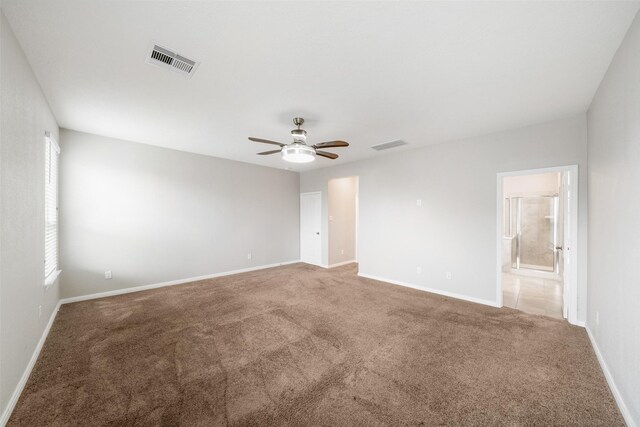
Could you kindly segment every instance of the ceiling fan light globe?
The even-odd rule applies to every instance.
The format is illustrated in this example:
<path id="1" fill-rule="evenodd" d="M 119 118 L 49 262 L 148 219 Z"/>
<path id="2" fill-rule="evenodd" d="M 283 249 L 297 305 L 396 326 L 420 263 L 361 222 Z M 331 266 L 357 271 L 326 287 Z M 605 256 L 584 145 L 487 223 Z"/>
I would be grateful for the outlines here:
<path id="1" fill-rule="evenodd" d="M 316 156 L 315 150 L 311 147 L 301 144 L 294 144 L 282 148 L 281 153 L 283 160 L 294 163 L 308 163 L 314 161 Z"/>

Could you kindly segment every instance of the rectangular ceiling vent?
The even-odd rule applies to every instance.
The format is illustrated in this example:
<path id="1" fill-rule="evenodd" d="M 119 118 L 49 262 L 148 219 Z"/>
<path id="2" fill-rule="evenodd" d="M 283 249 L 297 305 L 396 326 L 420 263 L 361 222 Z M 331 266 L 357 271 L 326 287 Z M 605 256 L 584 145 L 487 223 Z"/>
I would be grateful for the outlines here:
<path id="1" fill-rule="evenodd" d="M 389 142 L 383 143 L 376 145 L 370 147 L 376 151 L 380 151 L 389 149 L 400 146 L 406 145 L 408 144 L 404 141 L 399 139 L 397 140 L 391 141 Z"/>
<path id="2" fill-rule="evenodd" d="M 191 77 L 200 63 L 184 57 L 163 47 L 153 44 L 145 62 L 149 64 L 168 69 L 182 75 L 187 78 Z"/>

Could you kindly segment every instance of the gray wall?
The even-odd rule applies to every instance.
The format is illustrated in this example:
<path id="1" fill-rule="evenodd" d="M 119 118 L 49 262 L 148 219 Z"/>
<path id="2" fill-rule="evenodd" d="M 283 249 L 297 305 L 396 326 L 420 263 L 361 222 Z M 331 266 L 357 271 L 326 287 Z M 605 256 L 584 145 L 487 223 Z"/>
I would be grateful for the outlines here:
<path id="1" fill-rule="evenodd" d="M 596 94 L 588 113 L 589 195 L 589 299 L 587 323 L 629 410 L 636 423 L 640 423 L 640 277 L 637 263 L 640 257 L 640 15 L 637 15 L 610 66 Z M 599 313 L 599 325 L 595 319 Z"/>
<path id="2" fill-rule="evenodd" d="M 299 178 L 297 173 L 92 135 L 62 129 L 61 134 L 61 192 L 60 196 L 62 285 L 63 298 L 187 278 L 299 259 Z M 103 273 L 111 269 L 114 278 L 106 281 Z"/>
<path id="3" fill-rule="evenodd" d="M 44 177 L 45 131 L 49 131 L 57 138 L 58 126 L 49 108 L 37 81 L 3 14 L 1 14 L 1 69 L 0 73 L 1 99 L 0 172 L 0 283 L 0 411 L 4 410 L 24 371 L 59 299 L 59 287 L 57 282 L 44 289 Z M 43 310 L 39 316 L 39 305 Z"/>
<path id="4" fill-rule="evenodd" d="M 579 294 L 578 319 L 584 320 L 586 313 L 586 280 L 587 180 L 586 115 L 582 115 L 548 123 L 450 143 L 440 144 L 333 167 L 301 173 L 301 192 L 322 191 L 325 201 L 328 180 L 335 177 L 359 176 L 359 230 L 358 255 L 361 273 L 419 286 L 452 292 L 492 302 L 496 300 L 497 173 L 510 171 L 578 164 L 580 177 L 579 224 Z M 323 264 L 327 263 L 328 246 L 327 235 L 327 207 L 323 205 Z M 445 272 L 453 272 L 450 280 L 445 279 Z M 422 200 L 422 207 L 416 207 L 417 198 Z M 415 271 L 418 266 L 422 267 L 422 275 Z"/>
<path id="5" fill-rule="evenodd" d="M 356 196 L 358 189 L 358 179 L 354 177 L 331 179 L 328 184 L 328 197 L 327 197 L 329 221 L 329 238 L 328 242 L 329 248 L 328 261 L 330 265 L 356 260 Z"/>

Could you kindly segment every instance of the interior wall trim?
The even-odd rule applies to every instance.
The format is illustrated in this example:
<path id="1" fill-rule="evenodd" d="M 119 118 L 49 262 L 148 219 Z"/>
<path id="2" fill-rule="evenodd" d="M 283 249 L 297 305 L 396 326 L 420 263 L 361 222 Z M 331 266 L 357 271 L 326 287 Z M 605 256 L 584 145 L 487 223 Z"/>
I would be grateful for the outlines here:
<path id="1" fill-rule="evenodd" d="M 51 315 L 40 339 L 37 344 L 27 365 L 6 406 L 2 412 L 0 419 L 0 426 L 4 427 L 7 423 L 18 401 L 38 358 L 61 305 L 63 301 L 59 300 L 54 310 Z"/>
<path id="2" fill-rule="evenodd" d="M 65 298 L 61 299 L 61 303 L 65 304 L 89 300 L 124 294 L 177 285 L 203 280 L 219 277 L 254 271 L 286 265 L 301 262 L 298 260 L 289 261 L 264 265 L 228 271 L 216 273 L 212 274 L 169 281 L 152 284 L 126 288 L 80 296 Z"/>
<path id="3" fill-rule="evenodd" d="M 333 264 L 330 265 L 326 268 L 333 268 L 357 262 L 356 260 L 348 260 L 350 261 L 346 261 Z"/>
<path id="4" fill-rule="evenodd" d="M 321 264 L 312 263 L 304 261 L 298 261 L 305 264 L 314 266 L 319 267 L 326 269 L 330 268 L 330 266 L 329 265 Z"/>
<path id="5" fill-rule="evenodd" d="M 500 308 L 496 301 L 487 300 L 451 292 L 416 285 L 393 280 L 363 273 L 358 273 L 358 276 L 365 278 L 397 285 L 419 290 L 466 301 L 490 306 Z"/>
<path id="6" fill-rule="evenodd" d="M 621 393 L 617 386 L 605 360 L 604 357 L 599 348 L 592 332 L 587 324 L 586 330 L 592 346 L 610 389 L 621 413 L 628 427 L 638 427 L 638 425 L 632 416 L 630 411 L 625 403 Z"/>

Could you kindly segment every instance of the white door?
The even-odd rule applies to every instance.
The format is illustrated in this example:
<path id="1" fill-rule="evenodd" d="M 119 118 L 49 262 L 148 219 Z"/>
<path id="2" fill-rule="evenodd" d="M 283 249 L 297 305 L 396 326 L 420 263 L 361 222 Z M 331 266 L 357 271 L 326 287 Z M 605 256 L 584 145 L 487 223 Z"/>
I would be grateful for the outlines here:
<path id="1" fill-rule="evenodd" d="M 321 226 L 321 193 L 316 192 L 314 193 L 302 193 L 300 196 L 300 255 L 301 261 L 310 264 L 321 265 L 321 238 L 320 234 Z"/>
<path id="2" fill-rule="evenodd" d="M 562 174 L 563 220 L 563 244 L 560 252 L 561 274 L 563 285 L 563 317 L 567 320 L 570 297 L 570 288 L 574 283 L 572 279 L 573 267 L 570 263 L 569 251 L 571 250 L 572 235 L 571 237 L 572 226 L 571 221 L 573 213 L 572 210 L 572 199 L 573 195 L 571 183 L 571 175 L 569 171 Z"/>

